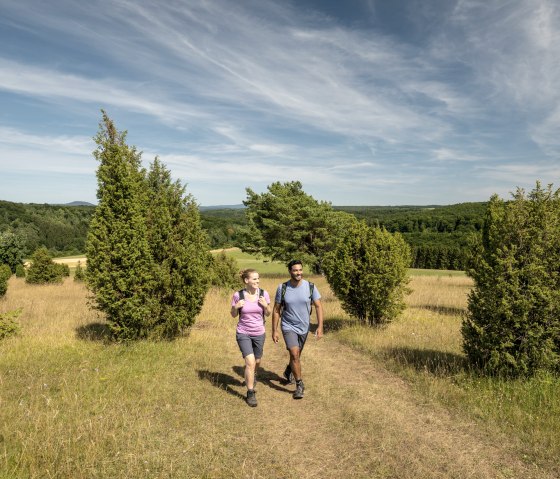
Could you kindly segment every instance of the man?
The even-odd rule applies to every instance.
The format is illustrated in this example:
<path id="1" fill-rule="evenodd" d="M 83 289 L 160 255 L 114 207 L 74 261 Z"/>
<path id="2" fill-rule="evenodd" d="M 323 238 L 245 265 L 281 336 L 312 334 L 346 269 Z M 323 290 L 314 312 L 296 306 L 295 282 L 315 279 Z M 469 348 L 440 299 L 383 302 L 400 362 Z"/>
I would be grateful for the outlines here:
<path id="1" fill-rule="evenodd" d="M 281 327 L 286 347 L 289 352 L 289 364 L 284 373 L 286 380 L 291 383 L 291 374 L 295 378 L 296 389 L 293 395 L 294 399 L 303 399 L 304 391 L 301 368 L 300 357 L 308 335 L 312 304 L 315 308 L 318 326 L 315 334 L 318 340 L 323 336 L 323 312 L 319 292 L 315 286 L 302 278 L 302 262 L 298 260 L 293 260 L 288 263 L 290 278 L 288 282 L 279 285 L 276 292 L 272 318 L 272 339 L 277 344 L 279 340 L 279 333 L 278 326 L 281 318 Z"/>

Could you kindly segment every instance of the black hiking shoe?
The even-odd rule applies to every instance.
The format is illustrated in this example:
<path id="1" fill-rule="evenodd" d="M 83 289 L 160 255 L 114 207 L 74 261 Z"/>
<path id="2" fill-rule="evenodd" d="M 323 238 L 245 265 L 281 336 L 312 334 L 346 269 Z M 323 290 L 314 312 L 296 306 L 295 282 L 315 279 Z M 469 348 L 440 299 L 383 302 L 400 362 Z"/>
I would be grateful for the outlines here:
<path id="1" fill-rule="evenodd" d="M 249 390 L 247 391 L 246 402 L 247 404 L 252 407 L 256 407 L 257 405 L 256 395 L 254 390 Z"/>
<path id="2" fill-rule="evenodd" d="M 292 372 L 290 365 L 288 364 L 283 374 L 284 377 L 287 383 L 288 384 L 292 384 L 295 382 L 295 378 Z"/>
<path id="3" fill-rule="evenodd" d="M 305 388 L 302 380 L 296 382 L 296 389 L 294 393 L 293 394 L 293 398 L 296 399 L 302 399 L 304 396 L 304 390 Z"/>

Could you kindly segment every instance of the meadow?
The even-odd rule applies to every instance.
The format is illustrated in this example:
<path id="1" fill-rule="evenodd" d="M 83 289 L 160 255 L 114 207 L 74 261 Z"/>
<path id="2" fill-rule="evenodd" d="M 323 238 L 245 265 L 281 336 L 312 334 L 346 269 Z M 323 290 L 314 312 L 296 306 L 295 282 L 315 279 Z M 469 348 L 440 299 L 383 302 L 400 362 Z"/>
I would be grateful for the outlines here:
<path id="1" fill-rule="evenodd" d="M 284 348 L 267 340 L 258 390 L 259 407 L 252 409 L 245 405 L 242 360 L 234 340 L 235 321 L 227 314 L 231 291 L 210 290 L 195 326 L 188 334 L 174 341 L 115 344 L 108 342 L 105 320 L 89 307 L 86 287 L 68 277 L 62 285 L 30 286 L 19 278 L 11 277 L 7 296 L 0 301 L 0 313 L 20 308 L 21 335 L 0 341 L 0 478 L 240 478 L 345 477 L 414 478 L 556 477 L 560 476 L 560 380 L 550 376 L 512 381 L 479 377 L 467 367 L 461 348 L 460 324 L 471 282 L 464 274 L 412 272 L 408 308 L 400 319 L 385 328 L 366 328 L 347 316 L 321 276 L 311 277 L 323 295 L 326 335 L 322 341 L 309 340 L 303 356 L 306 396 L 301 402 L 291 399 L 292 386 L 284 384 L 280 376 L 285 364 Z M 263 273 L 262 285 L 272 293 L 285 269 L 281 264 L 263 262 L 234 251 L 241 268 L 257 266 Z"/>

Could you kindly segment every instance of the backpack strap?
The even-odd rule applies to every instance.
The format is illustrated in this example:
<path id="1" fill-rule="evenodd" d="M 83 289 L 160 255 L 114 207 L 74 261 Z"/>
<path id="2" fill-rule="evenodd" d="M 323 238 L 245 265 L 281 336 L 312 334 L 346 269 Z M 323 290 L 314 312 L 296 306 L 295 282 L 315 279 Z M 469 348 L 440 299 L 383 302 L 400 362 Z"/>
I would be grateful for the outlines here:
<path id="1" fill-rule="evenodd" d="M 310 305 L 309 314 L 311 317 L 313 302 L 313 295 L 315 286 L 313 282 L 308 282 L 309 284 L 309 297 Z M 288 282 L 282 283 L 281 296 L 281 308 L 284 309 L 285 305 L 285 297 L 287 286 L 289 282 L 290 281 L 286 281 Z"/>
<path id="2" fill-rule="evenodd" d="M 239 300 L 244 300 L 244 289 L 238 290 Z M 264 294 L 265 290 L 261 288 L 259 288 L 259 298 L 262 297 L 264 297 Z M 264 311 L 262 311 L 263 317 L 263 323 L 264 325 L 266 321 Z"/>

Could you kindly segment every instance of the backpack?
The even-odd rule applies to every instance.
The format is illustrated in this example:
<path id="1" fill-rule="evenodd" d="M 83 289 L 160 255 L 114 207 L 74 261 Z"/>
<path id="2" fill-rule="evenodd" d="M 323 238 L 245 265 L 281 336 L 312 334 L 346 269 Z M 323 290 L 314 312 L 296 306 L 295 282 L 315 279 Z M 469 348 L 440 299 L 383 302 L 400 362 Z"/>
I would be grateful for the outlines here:
<path id="1" fill-rule="evenodd" d="M 310 305 L 309 314 L 311 317 L 313 301 L 314 283 L 308 281 L 309 285 L 309 297 Z M 290 282 L 288 281 L 284 283 L 282 283 L 281 296 L 281 300 L 280 304 L 282 309 L 284 309 L 285 305 L 285 295 L 288 283 Z"/>
<path id="2" fill-rule="evenodd" d="M 238 290 L 239 300 L 244 300 L 244 289 Z M 260 288 L 259 289 L 259 297 L 257 300 L 258 303 L 258 299 L 264 296 L 264 289 Z M 264 311 L 262 311 L 263 317 L 263 323 L 264 325 L 266 321 L 265 318 Z"/>

